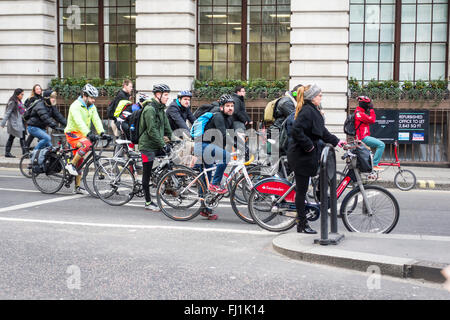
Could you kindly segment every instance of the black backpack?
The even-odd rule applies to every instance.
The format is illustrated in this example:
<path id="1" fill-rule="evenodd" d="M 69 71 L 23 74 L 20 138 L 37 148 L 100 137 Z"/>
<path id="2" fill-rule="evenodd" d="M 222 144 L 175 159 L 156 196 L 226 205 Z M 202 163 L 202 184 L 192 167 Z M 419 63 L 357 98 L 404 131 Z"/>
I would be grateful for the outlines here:
<path id="1" fill-rule="evenodd" d="M 346 134 L 352 136 L 356 136 L 356 133 L 359 128 L 360 127 L 361 123 L 359 124 L 358 128 L 355 128 L 355 113 L 348 115 L 344 123 L 343 130 Z"/>
<path id="2" fill-rule="evenodd" d="M 357 167 L 360 171 L 364 173 L 368 173 L 372 172 L 373 162 L 373 156 L 370 150 L 363 146 L 359 146 L 355 149 L 354 153 L 356 154 L 357 158 Z"/>
<path id="3" fill-rule="evenodd" d="M 26 121 L 30 120 L 32 113 L 32 112 L 34 108 L 40 100 L 41 99 L 37 99 L 28 107 L 23 115 L 23 119 Z"/>
<path id="4" fill-rule="evenodd" d="M 116 99 L 113 99 L 115 100 L 111 101 L 107 108 L 107 115 L 108 119 L 114 120 L 115 119 L 114 114 L 116 107 Z"/>
<path id="5" fill-rule="evenodd" d="M 193 114 L 196 119 L 197 119 L 201 116 L 207 112 L 210 112 L 214 107 L 214 105 L 210 104 L 205 104 L 201 106 L 200 106 Z"/>
<path id="6" fill-rule="evenodd" d="M 139 129 L 141 115 L 148 103 L 144 103 L 143 107 L 138 110 L 134 111 L 131 115 L 128 116 L 127 121 L 129 125 L 129 133 L 130 141 L 135 144 L 138 144 L 140 136 L 143 134 L 141 133 L 140 132 L 140 127 Z"/>

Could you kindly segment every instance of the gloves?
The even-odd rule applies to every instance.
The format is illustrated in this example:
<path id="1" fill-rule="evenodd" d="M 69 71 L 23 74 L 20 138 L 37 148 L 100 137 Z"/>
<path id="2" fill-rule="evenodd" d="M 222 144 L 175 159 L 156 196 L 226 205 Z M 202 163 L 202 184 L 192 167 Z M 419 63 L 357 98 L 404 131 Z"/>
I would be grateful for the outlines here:
<path id="1" fill-rule="evenodd" d="M 93 133 L 89 133 L 87 136 L 88 139 L 92 142 L 98 141 L 97 140 L 97 136 Z"/>
<path id="2" fill-rule="evenodd" d="M 343 140 L 340 140 L 338 144 L 336 145 L 341 148 L 345 145 L 347 144 L 347 142 Z"/>
<path id="3" fill-rule="evenodd" d="M 172 149 L 171 145 L 167 144 L 163 147 L 163 151 L 168 155 L 170 154 Z"/>

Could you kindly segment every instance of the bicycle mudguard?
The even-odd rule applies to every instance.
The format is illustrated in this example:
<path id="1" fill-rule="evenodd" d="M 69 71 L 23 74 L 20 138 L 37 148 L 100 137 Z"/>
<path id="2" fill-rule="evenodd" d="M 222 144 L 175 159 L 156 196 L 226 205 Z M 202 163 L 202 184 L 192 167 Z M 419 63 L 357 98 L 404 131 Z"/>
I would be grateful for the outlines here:
<path id="1" fill-rule="evenodd" d="M 267 178 L 261 180 L 255 184 L 254 188 L 260 193 L 273 195 L 282 196 L 287 192 L 292 185 L 292 183 L 287 180 L 280 178 L 275 178 L 271 177 Z M 295 202 L 295 198 L 296 192 L 294 188 L 286 197 L 285 200 L 287 202 Z"/>

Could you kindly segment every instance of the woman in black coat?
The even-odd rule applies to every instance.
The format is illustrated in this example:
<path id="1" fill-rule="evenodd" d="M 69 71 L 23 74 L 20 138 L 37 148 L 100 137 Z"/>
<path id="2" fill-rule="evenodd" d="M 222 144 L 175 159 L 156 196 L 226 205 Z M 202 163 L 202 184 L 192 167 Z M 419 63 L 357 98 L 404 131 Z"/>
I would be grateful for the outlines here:
<path id="1" fill-rule="evenodd" d="M 325 128 L 324 119 L 318 108 L 320 105 L 322 97 L 321 89 L 316 85 L 300 87 L 297 92 L 297 105 L 295 113 L 295 119 L 290 135 L 288 151 L 288 163 L 290 168 L 295 172 L 296 186 L 296 205 L 298 218 L 297 231 L 312 234 L 318 233 L 310 227 L 306 219 L 305 206 L 305 199 L 310 177 L 317 175 L 320 157 L 319 138 L 326 143 L 330 143 L 334 146 L 342 146 L 345 142 L 340 140 Z"/>

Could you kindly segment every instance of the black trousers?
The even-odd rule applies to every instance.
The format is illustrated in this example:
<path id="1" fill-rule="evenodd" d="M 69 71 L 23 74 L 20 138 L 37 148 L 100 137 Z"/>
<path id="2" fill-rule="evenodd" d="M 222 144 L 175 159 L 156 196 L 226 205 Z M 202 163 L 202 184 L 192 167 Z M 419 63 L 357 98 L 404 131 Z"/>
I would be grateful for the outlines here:
<path id="1" fill-rule="evenodd" d="M 295 202 L 297 211 L 298 221 L 299 219 L 299 224 L 304 224 L 307 222 L 306 219 L 305 204 L 306 194 L 308 189 L 310 177 L 296 174 L 295 176 L 296 184 L 296 198 Z"/>
<path id="2" fill-rule="evenodd" d="M 150 183 L 152 173 L 152 169 L 154 162 L 155 157 L 164 155 L 164 152 L 161 150 L 157 150 L 155 151 L 141 151 L 143 163 L 143 170 L 142 185 L 146 203 L 151 202 Z"/>
<path id="3" fill-rule="evenodd" d="M 10 153 L 12 148 L 13 142 L 15 138 L 15 136 L 14 135 L 10 135 L 8 139 L 5 147 L 5 151 L 6 153 Z M 27 152 L 27 150 L 24 137 L 24 135 L 23 133 L 21 138 L 19 138 L 20 144 L 22 150 L 22 154 L 28 153 Z"/>

